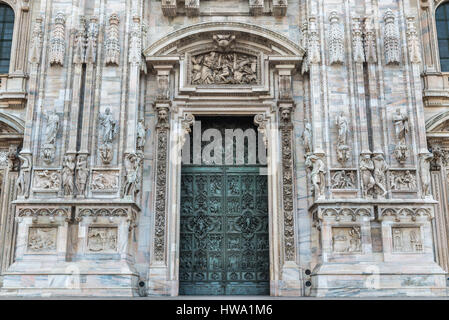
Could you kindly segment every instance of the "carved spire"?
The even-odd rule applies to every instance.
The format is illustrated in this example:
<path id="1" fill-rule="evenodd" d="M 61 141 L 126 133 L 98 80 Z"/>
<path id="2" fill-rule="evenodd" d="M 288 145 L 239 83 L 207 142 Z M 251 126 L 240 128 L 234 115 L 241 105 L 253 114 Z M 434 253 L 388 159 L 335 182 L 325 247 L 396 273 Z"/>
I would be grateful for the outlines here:
<path id="1" fill-rule="evenodd" d="M 333 11 L 330 15 L 329 19 L 330 23 L 329 38 L 329 59 L 330 64 L 344 64 L 344 35 L 341 23 L 340 22 L 340 18 L 337 12 Z"/>
<path id="2" fill-rule="evenodd" d="M 62 12 L 58 12 L 55 18 L 52 31 L 50 42 L 50 65 L 57 65 L 64 66 L 64 61 L 66 44 L 65 35 L 65 25 L 66 21 L 65 16 Z"/>
<path id="3" fill-rule="evenodd" d="M 396 64 L 400 63 L 400 52 L 399 41 L 400 43 L 399 34 L 398 27 L 397 27 L 395 14 L 393 13 L 391 9 L 388 9 L 384 16 L 384 24 L 385 22 L 384 31 L 384 48 L 385 52 L 386 64 Z"/>

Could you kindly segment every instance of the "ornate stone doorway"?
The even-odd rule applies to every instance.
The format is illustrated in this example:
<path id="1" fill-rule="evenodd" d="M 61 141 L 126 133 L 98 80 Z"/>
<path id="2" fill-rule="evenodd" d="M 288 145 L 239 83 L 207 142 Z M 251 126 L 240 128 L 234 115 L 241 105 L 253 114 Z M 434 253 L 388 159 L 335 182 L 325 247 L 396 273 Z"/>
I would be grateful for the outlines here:
<path id="1" fill-rule="evenodd" d="M 250 118 L 224 117 L 226 118 L 198 118 L 193 131 L 200 130 L 203 143 L 201 165 L 194 165 L 190 160 L 183 157 L 189 164 L 183 164 L 181 182 L 180 261 L 179 272 L 180 286 L 179 295 L 270 295 L 269 272 L 268 187 L 266 171 L 266 149 L 263 143 L 257 143 L 257 129 Z M 216 136 L 208 143 L 216 146 L 212 152 L 204 141 L 212 131 Z M 215 161 L 209 161 L 208 156 L 216 156 L 218 146 L 216 139 L 222 144 L 221 157 L 216 157 Z M 200 136 L 195 132 L 190 135 L 190 142 L 184 146 L 193 149 L 192 139 Z M 232 141 L 220 137 L 230 137 L 232 132 Z M 262 155 L 262 159 L 258 159 L 254 153 Z M 232 148 L 227 148 L 225 143 L 232 144 Z M 225 154 L 232 150 L 230 157 Z M 258 139 L 264 139 L 261 134 Z M 243 164 L 236 164 L 243 160 Z"/>

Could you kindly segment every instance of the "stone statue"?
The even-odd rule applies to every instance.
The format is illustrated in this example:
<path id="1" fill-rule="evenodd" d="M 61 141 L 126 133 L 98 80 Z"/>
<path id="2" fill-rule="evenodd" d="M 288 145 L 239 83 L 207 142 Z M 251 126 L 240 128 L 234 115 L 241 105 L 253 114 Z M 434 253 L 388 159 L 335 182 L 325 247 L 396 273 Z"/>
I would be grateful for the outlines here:
<path id="1" fill-rule="evenodd" d="M 113 156 L 112 147 L 112 142 L 114 138 L 118 132 L 118 125 L 117 121 L 113 119 L 113 115 L 111 113 L 110 108 L 106 108 L 104 115 L 100 111 L 99 120 L 100 126 L 102 129 L 102 139 L 100 147 L 100 156 L 104 164 L 109 164 L 112 160 Z"/>
<path id="2" fill-rule="evenodd" d="M 421 175 L 422 193 L 423 198 L 432 198 L 431 189 L 431 182 L 430 167 L 431 161 L 433 158 L 433 154 L 431 153 L 427 153 L 429 154 L 425 154 L 421 155 L 420 160 L 419 162 Z"/>
<path id="3" fill-rule="evenodd" d="M 382 154 L 378 154 L 373 157 L 374 168 L 374 175 L 375 185 L 380 191 L 379 195 L 383 197 L 385 197 L 386 193 L 387 193 L 386 186 L 386 173 L 388 170 L 388 166 Z"/>
<path id="4" fill-rule="evenodd" d="M 395 129 L 395 135 L 398 142 L 395 148 L 394 155 L 396 159 L 399 163 L 404 163 L 409 156 L 409 149 L 406 142 L 406 137 L 409 131 L 408 116 L 404 113 L 402 113 L 400 109 L 397 109 L 395 114 L 393 116 L 393 121 Z"/>
<path id="5" fill-rule="evenodd" d="M 146 131 L 147 131 L 145 127 L 144 119 L 140 119 L 138 122 L 137 127 L 137 140 L 136 144 L 137 150 L 143 150 L 145 145 L 146 139 Z"/>
<path id="6" fill-rule="evenodd" d="M 360 163 L 360 169 L 362 184 L 362 192 L 364 197 L 368 197 L 372 192 L 374 187 L 376 184 L 376 182 L 373 176 L 374 164 L 369 154 L 364 154 L 361 156 Z"/>
<path id="7" fill-rule="evenodd" d="M 315 196 L 319 198 L 324 197 L 326 167 L 322 159 L 315 155 L 309 155 L 306 161 L 306 166 L 311 168 L 311 181 L 313 186 L 313 190 L 315 194 Z"/>
<path id="8" fill-rule="evenodd" d="M 85 155 L 78 155 L 76 166 L 76 185 L 78 196 L 83 197 L 85 196 L 86 187 L 89 174 L 89 171 L 87 167 L 87 156 Z"/>
<path id="9" fill-rule="evenodd" d="M 338 130 L 337 147 L 337 157 L 338 161 L 342 164 L 346 163 L 349 157 L 348 152 L 349 154 L 349 147 L 347 143 L 348 137 L 349 125 L 347 117 L 345 116 L 343 112 L 339 112 L 341 113 L 337 116 L 336 123 L 336 125 Z"/>
<path id="10" fill-rule="evenodd" d="M 18 156 L 22 163 L 17 181 L 16 179 L 16 188 L 18 196 L 28 198 L 29 194 L 30 179 L 31 173 L 31 162 L 29 157 L 27 156 L 23 156 L 19 154 Z"/>
<path id="11" fill-rule="evenodd" d="M 73 195 L 74 187 L 74 183 L 73 178 L 74 180 L 75 162 L 75 157 L 72 155 L 66 155 L 63 160 L 63 168 L 61 173 L 62 175 L 62 183 L 63 191 L 64 195 Z"/>
<path id="12" fill-rule="evenodd" d="M 45 141 L 42 150 L 42 156 L 43 160 L 47 163 L 52 163 L 55 157 L 56 145 L 55 147 L 57 135 L 60 127 L 60 119 L 58 115 L 57 115 L 55 111 L 49 111 L 46 115 L 44 112 L 44 117 L 47 121 L 45 129 Z"/>
<path id="13" fill-rule="evenodd" d="M 124 196 L 131 196 L 135 197 L 140 190 L 140 172 L 139 167 L 140 169 L 140 164 L 143 158 L 141 154 L 132 153 L 125 156 L 125 165 L 126 173 L 124 187 Z"/>
<path id="14" fill-rule="evenodd" d="M 304 130 L 302 134 L 302 138 L 304 143 L 304 149 L 306 156 L 312 152 L 312 128 L 311 124 L 308 121 L 307 123 L 306 121 Z"/>

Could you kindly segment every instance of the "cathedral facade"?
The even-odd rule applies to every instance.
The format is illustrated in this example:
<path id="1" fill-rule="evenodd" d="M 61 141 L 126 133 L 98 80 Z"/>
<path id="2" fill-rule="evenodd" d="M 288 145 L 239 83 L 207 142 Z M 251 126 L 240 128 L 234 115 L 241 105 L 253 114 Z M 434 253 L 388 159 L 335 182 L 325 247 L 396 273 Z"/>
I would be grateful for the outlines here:
<path id="1" fill-rule="evenodd" d="M 447 296 L 449 256 L 449 0 L 5 0 L 0 2 L 0 296 L 50 296 L 114 297 L 200 295 L 250 295 L 334 297 Z"/>

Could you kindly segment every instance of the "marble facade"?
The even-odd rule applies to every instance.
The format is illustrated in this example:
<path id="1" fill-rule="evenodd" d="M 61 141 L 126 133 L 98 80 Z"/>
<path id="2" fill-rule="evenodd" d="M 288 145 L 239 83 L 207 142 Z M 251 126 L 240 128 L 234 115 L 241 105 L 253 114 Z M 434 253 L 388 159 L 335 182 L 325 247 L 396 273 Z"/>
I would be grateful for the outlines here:
<path id="1" fill-rule="evenodd" d="M 9 74 L 0 77 L 0 296 L 100 296 L 178 295 L 181 151 L 196 117 L 204 115 L 243 115 L 253 117 L 268 150 L 268 178 L 270 253 L 270 295 L 275 296 L 353 297 L 398 296 L 446 296 L 449 267 L 449 148 L 448 74 L 440 71 L 434 14 L 442 0 L 195 0 L 1 0 L 15 10 L 15 26 Z M 219 69 L 211 67 L 216 60 L 225 61 Z"/>

